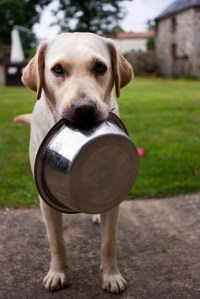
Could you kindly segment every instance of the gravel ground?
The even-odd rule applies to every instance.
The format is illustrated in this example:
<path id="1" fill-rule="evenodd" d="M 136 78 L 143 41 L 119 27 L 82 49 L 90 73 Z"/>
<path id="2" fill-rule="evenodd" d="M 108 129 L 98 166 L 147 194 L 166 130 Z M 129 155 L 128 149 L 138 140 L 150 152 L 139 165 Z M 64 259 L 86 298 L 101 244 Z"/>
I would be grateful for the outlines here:
<path id="1" fill-rule="evenodd" d="M 44 226 L 39 209 L 0 210 L 1 231 L 0 236 L 0 298 L 5 299 L 45 299 L 49 298 L 54 299 L 61 298 L 74 299 L 97 299 L 110 298 L 131 299 L 180 299 L 200 299 L 200 193 L 173 198 L 127 201 L 122 204 L 120 217 L 118 251 L 120 269 L 128 281 L 129 287 L 122 295 L 111 295 L 101 289 L 101 279 L 99 269 L 100 260 L 99 256 L 100 240 L 100 232 L 99 225 L 91 224 L 91 216 L 82 214 L 74 215 L 64 215 L 64 233 L 68 255 L 70 284 L 66 289 L 49 294 L 42 285 L 42 280 L 48 269 L 50 254 Z"/>

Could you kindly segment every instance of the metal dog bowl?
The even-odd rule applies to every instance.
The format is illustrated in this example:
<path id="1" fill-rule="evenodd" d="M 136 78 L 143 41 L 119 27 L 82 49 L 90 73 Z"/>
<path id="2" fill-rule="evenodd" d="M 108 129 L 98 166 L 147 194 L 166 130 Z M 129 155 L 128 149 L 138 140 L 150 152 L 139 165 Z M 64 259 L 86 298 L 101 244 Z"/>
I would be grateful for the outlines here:
<path id="1" fill-rule="evenodd" d="M 79 127 L 64 119 L 55 124 L 45 137 L 38 151 L 35 163 L 35 180 L 39 193 L 44 201 L 52 207 L 62 212 L 69 213 L 73 213 L 82 212 L 90 214 L 94 214 L 106 212 L 119 204 L 128 194 L 136 179 L 138 170 L 138 157 L 137 150 L 127 134 L 126 128 L 118 117 L 111 113 L 106 121 L 98 123 L 90 127 Z"/>

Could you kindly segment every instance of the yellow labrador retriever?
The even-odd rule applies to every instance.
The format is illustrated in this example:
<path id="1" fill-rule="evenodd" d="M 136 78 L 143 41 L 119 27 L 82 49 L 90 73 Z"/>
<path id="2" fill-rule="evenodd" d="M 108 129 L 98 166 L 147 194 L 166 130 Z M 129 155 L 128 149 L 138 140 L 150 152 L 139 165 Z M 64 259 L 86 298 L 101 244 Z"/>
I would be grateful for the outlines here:
<path id="1" fill-rule="evenodd" d="M 25 85 L 36 92 L 38 100 L 34 108 L 31 118 L 30 159 L 32 171 L 34 167 L 34 163 L 37 151 L 43 139 L 52 126 L 59 120 L 64 117 L 73 122 L 83 123 L 86 122 L 95 122 L 106 119 L 110 110 L 118 115 L 118 106 L 112 95 L 112 89 L 115 84 L 116 94 L 119 98 L 121 88 L 128 84 L 132 77 L 132 68 L 124 58 L 117 51 L 111 40 L 96 35 L 91 33 L 64 33 L 57 36 L 53 41 L 46 43 L 42 43 L 39 47 L 36 54 L 26 67 L 23 73 L 22 80 Z M 49 271 L 44 279 L 44 285 L 50 291 L 58 290 L 65 287 L 67 283 L 67 276 L 66 271 L 67 261 L 62 232 L 62 214 L 58 212 L 50 207 L 42 200 L 40 200 L 41 208 L 47 230 L 51 253 L 51 261 Z M 112 210 L 101 215 L 102 237 L 101 258 L 102 280 L 102 288 L 113 293 L 121 293 L 126 289 L 127 285 L 126 281 L 122 276 L 118 268 L 116 253 L 116 240 L 119 206 Z M 29 116 L 24 116 L 26 122 Z"/>

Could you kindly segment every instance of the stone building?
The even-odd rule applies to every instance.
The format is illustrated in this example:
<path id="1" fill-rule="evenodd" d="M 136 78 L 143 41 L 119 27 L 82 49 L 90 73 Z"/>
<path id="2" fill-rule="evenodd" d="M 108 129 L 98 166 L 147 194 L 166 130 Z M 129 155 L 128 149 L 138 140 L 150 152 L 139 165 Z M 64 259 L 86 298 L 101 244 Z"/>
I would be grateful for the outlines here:
<path id="1" fill-rule="evenodd" d="M 159 74 L 167 76 L 173 75 L 180 76 L 187 76 L 200 77 L 200 0 L 177 0 L 168 7 L 155 19 L 156 23 L 156 54 Z"/>

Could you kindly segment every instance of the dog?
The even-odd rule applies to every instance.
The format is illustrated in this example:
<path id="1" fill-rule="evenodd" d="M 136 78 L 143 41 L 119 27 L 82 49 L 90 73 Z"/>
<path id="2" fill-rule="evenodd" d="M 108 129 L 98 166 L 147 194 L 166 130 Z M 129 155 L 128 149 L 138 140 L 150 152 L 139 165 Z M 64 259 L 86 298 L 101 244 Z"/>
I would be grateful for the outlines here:
<path id="1" fill-rule="evenodd" d="M 30 161 L 32 172 L 33 172 L 36 155 L 39 147 L 45 136 L 52 126 L 63 117 L 72 122 L 81 124 L 90 123 L 106 120 L 110 111 L 119 116 L 118 105 L 112 94 L 112 90 L 115 85 L 116 97 L 120 97 L 120 89 L 128 84 L 131 80 L 133 76 L 132 68 L 122 55 L 117 51 L 111 40 L 92 33 L 62 33 L 53 40 L 49 42 L 45 42 L 40 44 L 35 55 L 24 69 L 22 76 L 22 81 L 25 86 L 36 92 L 37 101 L 31 115 L 17 116 L 16 121 L 30 122 L 31 126 L 30 147 Z M 43 282 L 45 287 L 50 291 L 58 290 L 67 286 L 67 260 L 62 232 L 62 214 L 48 206 L 40 197 L 40 204 L 46 228 L 50 246 L 51 256 L 50 268 Z M 117 263 L 116 243 L 119 207 L 119 206 L 101 215 L 102 238 L 101 251 L 102 288 L 107 291 L 113 293 L 122 293 L 127 287 L 127 283 L 119 271 Z M 93 219 L 98 222 L 98 216 Z"/>

